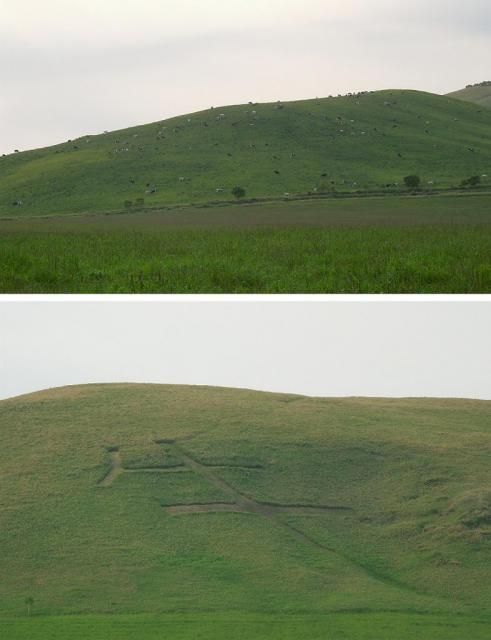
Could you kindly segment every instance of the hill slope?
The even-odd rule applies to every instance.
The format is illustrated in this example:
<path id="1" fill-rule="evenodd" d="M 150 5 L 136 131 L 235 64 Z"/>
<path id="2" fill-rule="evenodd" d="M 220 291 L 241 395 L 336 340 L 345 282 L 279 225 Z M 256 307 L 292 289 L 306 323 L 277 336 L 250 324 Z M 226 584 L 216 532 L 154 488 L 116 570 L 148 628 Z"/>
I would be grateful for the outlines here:
<path id="1" fill-rule="evenodd" d="M 377 611 L 490 613 L 491 503 L 489 457 L 491 438 L 489 401 L 320 399 L 225 389 L 139 385 L 104 385 L 58 389 L 0 402 L 0 548 L 0 615 L 23 615 L 25 597 L 33 597 L 37 614 L 168 612 L 216 612 L 321 614 L 332 611 Z"/>
<path id="2" fill-rule="evenodd" d="M 480 106 L 491 107 L 491 82 L 489 83 L 484 83 L 467 87 L 465 89 L 450 93 L 448 96 L 454 98 L 474 103 L 480 105 Z"/>
<path id="3" fill-rule="evenodd" d="M 58 146 L 0 157 L 0 216 L 121 210 L 126 203 L 144 199 L 146 206 L 231 200 L 231 189 L 239 184 L 246 189 L 248 197 L 282 197 L 285 193 L 302 194 L 315 190 L 355 191 L 391 188 L 409 173 L 417 173 L 437 187 L 456 185 L 471 175 L 491 174 L 491 113 L 466 102 L 414 91 L 383 91 L 354 96 L 278 104 L 265 104 L 225 107 L 99 136 L 88 136 Z"/>

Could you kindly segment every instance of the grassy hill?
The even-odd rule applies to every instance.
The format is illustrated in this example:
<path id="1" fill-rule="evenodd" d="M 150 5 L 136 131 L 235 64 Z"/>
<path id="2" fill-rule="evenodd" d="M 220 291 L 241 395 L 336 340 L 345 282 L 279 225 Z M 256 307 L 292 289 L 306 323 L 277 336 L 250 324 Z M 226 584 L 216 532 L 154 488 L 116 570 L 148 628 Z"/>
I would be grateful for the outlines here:
<path id="1" fill-rule="evenodd" d="M 0 402 L 0 576 L 0 630 L 4 638 L 160 638 L 164 628 L 172 638 L 301 638 L 356 638 L 486 638 L 491 628 L 491 499 L 490 482 L 491 406 L 490 402 L 447 400 L 318 399 L 226 389 L 145 385 L 96 385 L 57 389 Z M 25 598 L 34 598 L 33 615 L 27 618 Z"/>
<path id="2" fill-rule="evenodd" d="M 0 216 L 11 216 L 122 210 L 127 202 L 150 206 L 230 200 L 232 187 L 239 185 L 245 188 L 248 198 L 280 197 L 317 191 L 354 192 L 368 190 L 399 191 L 404 175 L 419 173 L 426 187 L 433 189 L 459 185 L 463 179 L 473 175 L 491 175 L 491 111 L 484 111 L 469 103 L 423 92 L 394 90 L 281 104 L 252 104 L 219 108 L 130 129 L 94 136 L 87 136 L 49 148 L 14 154 L 0 158 Z"/>
<path id="3" fill-rule="evenodd" d="M 467 88 L 448 94 L 449 97 L 471 102 L 480 105 L 480 106 L 491 107 L 491 82 L 489 83 L 483 83 L 467 87 Z"/>

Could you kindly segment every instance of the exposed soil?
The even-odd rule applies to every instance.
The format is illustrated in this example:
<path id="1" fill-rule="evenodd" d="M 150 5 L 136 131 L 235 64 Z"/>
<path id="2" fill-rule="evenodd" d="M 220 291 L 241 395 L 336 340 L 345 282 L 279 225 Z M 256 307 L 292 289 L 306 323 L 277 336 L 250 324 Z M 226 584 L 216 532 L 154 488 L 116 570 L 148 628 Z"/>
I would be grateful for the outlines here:
<path id="1" fill-rule="evenodd" d="M 111 466 L 109 471 L 103 479 L 99 483 L 100 486 L 107 487 L 111 485 L 117 477 L 123 473 L 124 471 L 122 464 L 121 454 L 120 454 L 119 450 L 114 449 L 110 451 L 110 462 Z"/>

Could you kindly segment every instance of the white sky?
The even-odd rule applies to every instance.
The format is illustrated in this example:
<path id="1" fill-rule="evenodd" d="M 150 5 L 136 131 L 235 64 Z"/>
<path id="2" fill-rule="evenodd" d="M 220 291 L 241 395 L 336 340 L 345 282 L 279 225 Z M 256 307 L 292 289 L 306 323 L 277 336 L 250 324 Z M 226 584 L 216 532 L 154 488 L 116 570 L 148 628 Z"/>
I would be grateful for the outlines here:
<path id="1" fill-rule="evenodd" d="M 79 135 L 144 123 L 221 104 L 305 98 L 360 90 L 395 87 L 420 89 L 444 93 L 488 78 L 491 49 L 491 3 L 487 0 L 411 0 L 187 0 L 0 0 L 0 153 L 52 144 Z"/>
<path id="2" fill-rule="evenodd" d="M 480 302 L 319 301 L 315 302 L 223 301 L 166 300 L 96 301 L 10 302 L 0 298 L 0 399 L 31 391 L 70 384 L 108 382 L 140 382 L 213 385 L 323 396 L 429 396 L 491 399 L 491 300 Z"/>

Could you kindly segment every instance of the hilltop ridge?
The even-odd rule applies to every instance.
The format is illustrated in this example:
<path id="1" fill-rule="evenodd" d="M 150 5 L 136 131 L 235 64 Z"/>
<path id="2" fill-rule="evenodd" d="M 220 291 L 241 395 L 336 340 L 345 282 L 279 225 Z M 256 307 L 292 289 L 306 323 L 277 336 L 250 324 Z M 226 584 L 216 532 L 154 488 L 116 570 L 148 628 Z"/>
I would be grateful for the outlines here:
<path id="1" fill-rule="evenodd" d="M 480 105 L 480 106 L 491 107 L 491 81 L 484 81 L 484 82 L 468 85 L 467 85 L 465 89 L 460 90 L 446 94 L 450 97 L 467 101 Z"/>

